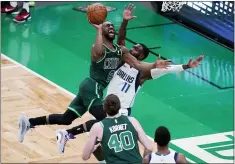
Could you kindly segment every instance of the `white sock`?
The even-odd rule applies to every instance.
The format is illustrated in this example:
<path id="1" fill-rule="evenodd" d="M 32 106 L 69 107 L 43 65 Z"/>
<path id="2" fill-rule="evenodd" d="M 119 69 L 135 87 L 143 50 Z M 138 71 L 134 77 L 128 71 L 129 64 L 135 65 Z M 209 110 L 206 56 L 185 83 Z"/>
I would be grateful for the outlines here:
<path id="1" fill-rule="evenodd" d="M 29 14 L 29 2 L 23 2 L 23 9 L 27 9 L 26 10 Z"/>
<path id="2" fill-rule="evenodd" d="M 10 1 L 10 5 L 13 7 L 16 7 L 17 6 L 17 2 L 15 1 Z"/>
<path id="3" fill-rule="evenodd" d="M 104 159 L 103 161 L 99 161 L 99 164 L 103 164 L 106 163 Z"/>

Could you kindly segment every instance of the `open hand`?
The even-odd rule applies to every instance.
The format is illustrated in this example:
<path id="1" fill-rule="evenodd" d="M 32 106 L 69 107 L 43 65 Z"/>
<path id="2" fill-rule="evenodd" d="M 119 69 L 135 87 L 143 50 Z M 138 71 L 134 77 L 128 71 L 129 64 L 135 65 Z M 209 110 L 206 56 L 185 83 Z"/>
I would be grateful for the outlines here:
<path id="1" fill-rule="evenodd" d="M 101 31 L 102 27 L 102 23 L 98 25 L 96 24 L 91 23 L 90 20 L 88 20 L 90 24 L 98 30 L 99 28 Z"/>
<path id="2" fill-rule="evenodd" d="M 155 67 L 158 68 L 166 68 L 167 69 L 171 63 L 171 61 L 169 60 L 161 60 L 161 56 L 159 54 L 158 59 L 155 64 Z"/>
<path id="3" fill-rule="evenodd" d="M 132 4 L 130 3 L 126 8 L 126 5 L 123 13 L 123 17 L 124 19 L 129 21 L 130 20 L 134 18 L 136 18 L 136 16 L 132 16 L 132 12 L 133 12 L 135 8 L 134 4 Z"/>
<path id="4" fill-rule="evenodd" d="M 200 63 L 204 57 L 202 54 L 201 56 L 199 56 L 196 60 L 192 60 L 192 58 L 189 59 L 191 60 L 189 60 L 187 65 L 188 65 L 189 68 L 194 68 L 202 64 L 200 64 Z"/>

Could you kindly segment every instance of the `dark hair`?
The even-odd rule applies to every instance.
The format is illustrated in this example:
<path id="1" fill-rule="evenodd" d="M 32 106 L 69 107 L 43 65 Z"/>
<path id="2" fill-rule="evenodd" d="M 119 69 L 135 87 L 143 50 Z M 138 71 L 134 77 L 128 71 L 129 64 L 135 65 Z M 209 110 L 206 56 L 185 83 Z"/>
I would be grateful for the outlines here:
<path id="1" fill-rule="evenodd" d="M 171 139 L 171 136 L 169 131 L 166 127 L 162 126 L 160 126 L 156 129 L 155 133 L 155 137 L 154 141 L 160 146 L 167 146 Z"/>
<path id="2" fill-rule="evenodd" d="M 143 47 L 144 56 L 145 57 L 141 59 L 143 60 L 148 57 L 149 53 L 149 48 L 148 50 L 147 46 L 142 43 L 138 43 Z"/>
<path id="3" fill-rule="evenodd" d="M 115 95 L 113 94 L 108 95 L 105 99 L 104 104 L 104 110 L 109 116 L 113 116 L 117 114 L 118 114 L 120 107 L 120 102 L 119 98 Z"/>

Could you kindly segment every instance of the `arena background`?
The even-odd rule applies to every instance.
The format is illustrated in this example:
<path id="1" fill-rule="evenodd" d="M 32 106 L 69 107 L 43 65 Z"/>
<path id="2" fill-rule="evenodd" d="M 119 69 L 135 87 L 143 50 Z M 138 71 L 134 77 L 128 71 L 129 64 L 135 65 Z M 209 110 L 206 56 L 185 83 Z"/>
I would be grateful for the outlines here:
<path id="1" fill-rule="evenodd" d="M 138 95 L 133 108 L 133 114 L 140 122 L 149 137 L 153 137 L 155 128 L 160 125 L 168 126 L 172 134 L 171 149 L 185 154 L 190 163 L 195 163 L 233 162 L 234 138 L 233 94 L 234 90 L 234 62 L 233 33 L 233 10 L 230 6 L 231 2 L 217 5 L 219 3 L 196 3 L 185 5 L 179 13 L 160 13 L 158 3 L 134 2 L 137 7 L 134 13 L 138 18 L 129 22 L 126 41 L 129 48 L 135 43 L 143 42 L 150 48 L 151 54 L 146 61 L 155 61 L 159 53 L 165 59 L 171 59 L 174 64 L 187 63 L 190 57 L 195 58 L 202 54 L 206 55 L 201 67 L 178 74 L 171 74 L 156 80 L 147 82 Z M 89 74 L 90 48 L 94 41 L 95 31 L 87 21 L 86 14 L 72 9 L 87 4 L 86 2 L 36 2 L 35 7 L 31 9 L 32 21 L 22 24 L 17 24 L 12 21 L 13 16 L 1 15 L 1 50 L 2 64 L 1 71 L 2 77 L 1 82 L 2 114 L 1 137 L 2 145 L 1 150 L 3 162 L 82 162 L 80 155 L 87 136 L 83 135 L 68 144 L 65 155 L 58 154 L 55 143 L 55 130 L 59 128 L 66 128 L 66 126 L 58 126 L 40 127 L 33 130 L 27 135 L 23 144 L 17 143 L 18 118 L 21 113 L 34 117 L 51 113 L 63 112 L 73 96 L 77 93 L 79 83 Z M 114 23 L 117 31 L 122 20 L 123 7 L 128 2 L 101 2 L 106 5 L 118 9 L 109 13 L 108 20 Z M 72 126 L 91 117 L 86 116 L 76 122 Z M 200 10 L 194 6 L 199 6 Z"/>

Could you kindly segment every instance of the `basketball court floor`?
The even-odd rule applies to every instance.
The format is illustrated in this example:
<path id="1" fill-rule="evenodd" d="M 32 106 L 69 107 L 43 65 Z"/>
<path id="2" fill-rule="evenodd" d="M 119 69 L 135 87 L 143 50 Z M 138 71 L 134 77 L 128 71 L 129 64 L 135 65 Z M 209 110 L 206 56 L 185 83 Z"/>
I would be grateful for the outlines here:
<path id="1" fill-rule="evenodd" d="M 1 45 L 1 146 L 2 162 L 28 162 L 32 163 L 65 162 L 84 162 L 81 158 L 83 147 L 87 138 L 86 134 L 80 136 L 68 143 L 65 153 L 61 155 L 57 152 L 55 130 L 59 128 L 67 128 L 67 126 L 56 126 L 38 127 L 28 132 L 23 144 L 17 143 L 18 117 L 22 114 L 33 117 L 54 113 L 62 113 L 78 91 L 79 83 L 89 75 L 90 50 L 95 38 L 95 30 L 87 21 L 85 13 L 72 10 L 73 7 L 82 5 L 87 2 L 77 2 L 48 6 L 37 7 L 31 10 L 32 20 L 24 24 L 15 24 L 12 20 L 13 16 L 1 15 L 1 33 L 2 37 Z M 171 59 L 174 64 L 187 63 L 191 56 L 195 58 L 202 54 L 206 55 L 201 67 L 178 74 L 169 74 L 157 80 L 150 81 L 145 84 L 136 99 L 132 114 L 139 120 L 145 131 L 150 138 L 154 136 L 155 127 L 162 125 L 167 126 L 172 134 L 171 149 L 184 153 L 190 163 L 207 163 L 220 162 L 232 163 L 234 158 L 233 154 L 234 146 L 233 124 L 234 116 L 233 110 L 234 74 L 234 59 L 233 52 L 147 9 L 136 3 L 136 19 L 129 22 L 126 42 L 129 49 L 133 44 L 141 42 L 145 44 L 151 49 L 151 53 L 146 61 L 152 62 L 157 59 L 156 54 L 160 54 L 164 58 Z M 104 5 L 118 8 L 108 14 L 108 20 L 114 23 L 117 31 L 121 22 L 123 9 L 127 2 L 108 2 Z M 83 118 L 75 121 L 70 127 L 89 119 L 91 115 L 87 114 Z M 94 156 L 88 162 L 96 162 Z"/>

